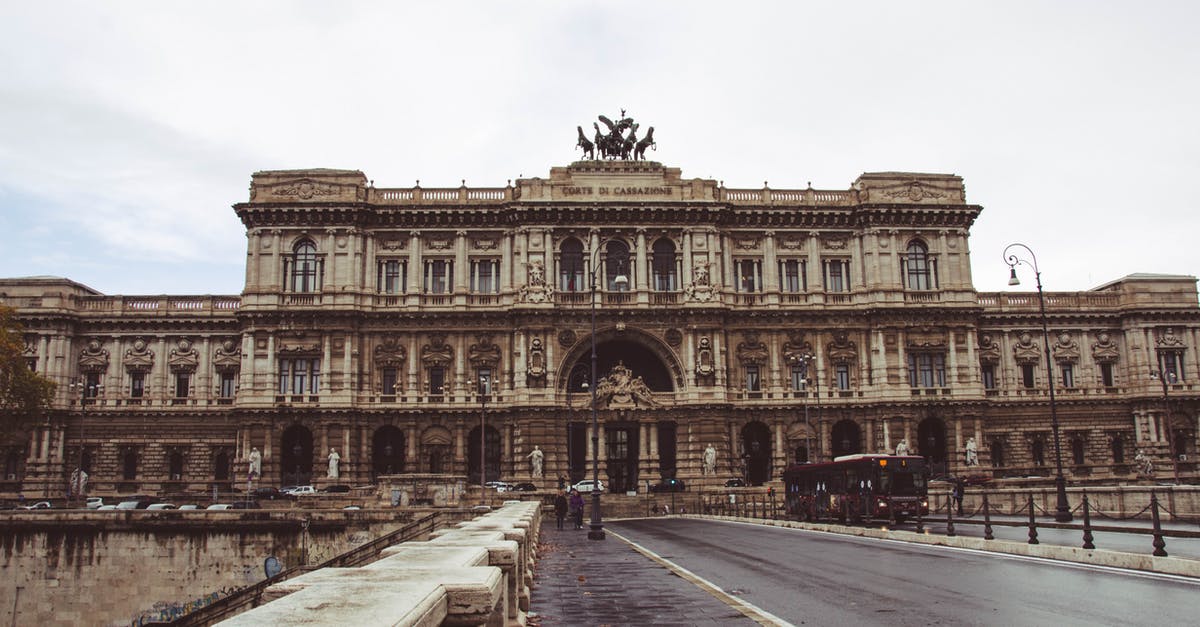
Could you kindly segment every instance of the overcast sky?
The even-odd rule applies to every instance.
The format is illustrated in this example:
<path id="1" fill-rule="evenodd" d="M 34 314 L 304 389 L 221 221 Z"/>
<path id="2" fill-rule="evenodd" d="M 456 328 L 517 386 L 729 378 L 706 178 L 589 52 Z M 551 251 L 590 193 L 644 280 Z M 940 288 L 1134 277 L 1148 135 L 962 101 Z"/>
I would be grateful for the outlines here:
<path id="1" fill-rule="evenodd" d="M 985 208 L 972 230 L 973 277 L 979 291 L 1007 290 L 1002 250 L 1009 242 L 1022 241 L 1035 249 L 1048 291 L 1084 290 L 1134 272 L 1200 275 L 1200 214 L 1195 187 L 1200 169 L 1200 16 L 1197 2 L 885 2 L 877 3 L 585 2 L 440 2 L 412 8 L 393 2 L 5 2 L 0 14 L 0 276 L 62 275 L 109 294 L 237 294 L 244 280 L 245 232 L 229 205 L 246 200 L 250 176 L 255 170 L 318 167 L 360 169 L 379 186 L 503 186 L 508 179 L 543 175 L 576 159 L 575 128 L 624 109 L 643 126 L 654 126 L 659 149 L 648 157 L 733 187 L 846 189 L 861 172 L 892 170 L 955 173 L 965 178 L 968 200 Z"/>

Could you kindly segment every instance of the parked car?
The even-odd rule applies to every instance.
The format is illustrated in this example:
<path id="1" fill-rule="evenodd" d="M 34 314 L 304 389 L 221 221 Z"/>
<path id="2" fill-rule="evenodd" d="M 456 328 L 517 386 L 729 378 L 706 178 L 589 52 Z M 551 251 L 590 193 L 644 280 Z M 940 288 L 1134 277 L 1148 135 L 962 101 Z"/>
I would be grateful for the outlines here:
<path id="1" fill-rule="evenodd" d="M 237 510 L 254 509 L 262 509 L 261 505 L 258 501 L 252 500 L 240 500 L 232 503 L 229 509 Z"/>
<path id="2" fill-rule="evenodd" d="M 325 487 L 322 491 L 326 493 L 349 493 L 351 490 L 351 486 L 343 484 L 336 484 Z"/>
<path id="3" fill-rule="evenodd" d="M 530 492 L 537 491 L 538 487 L 534 484 L 529 482 L 523 482 L 514 484 L 509 488 L 509 491 L 524 492 Z"/>
<path id="4" fill-rule="evenodd" d="M 90 510 L 100 509 L 99 508 L 104 505 L 103 498 L 101 497 L 87 497 L 86 502 L 86 508 Z"/>
<path id="5" fill-rule="evenodd" d="M 233 508 L 231 504 L 214 503 L 206 507 L 206 510 L 229 510 Z"/>
<path id="6" fill-rule="evenodd" d="M 743 479 L 739 478 L 731 478 L 724 483 L 725 487 L 745 487 L 745 483 Z"/>
<path id="7" fill-rule="evenodd" d="M 281 489 L 270 487 L 260 487 L 254 489 L 250 494 L 254 499 L 271 500 L 280 499 L 286 496 Z M 296 486 L 290 486 L 294 488 Z"/>
<path id="8" fill-rule="evenodd" d="M 47 509 L 52 508 L 52 504 L 48 501 L 40 501 L 27 505 L 19 506 L 18 509 L 30 510 Z"/>
<path id="9" fill-rule="evenodd" d="M 498 492 L 505 492 L 510 490 L 512 486 L 506 482 L 500 481 L 489 481 L 484 484 L 485 487 L 494 489 Z"/>
<path id="10" fill-rule="evenodd" d="M 108 505 L 103 505 L 98 508 L 97 507 L 97 511 L 114 511 L 118 510 L 118 506 L 115 504 L 106 504 Z"/>
<path id="11" fill-rule="evenodd" d="M 317 493 L 316 489 L 311 485 L 300 485 L 302 486 L 297 486 L 285 493 L 294 497 L 305 495 L 313 495 Z"/>
<path id="12" fill-rule="evenodd" d="M 178 507 L 179 510 L 197 510 L 198 506 L 194 504 L 186 504 Z"/>
<path id="13" fill-rule="evenodd" d="M 144 509 L 151 510 L 171 510 L 176 509 L 176 505 L 169 503 L 154 503 L 149 505 Z"/>
<path id="14" fill-rule="evenodd" d="M 680 492 L 685 491 L 685 485 L 683 481 L 676 478 L 668 478 L 658 483 L 651 485 L 649 489 L 651 493 L 666 492 Z"/>
<path id="15" fill-rule="evenodd" d="M 117 509 L 125 510 L 146 509 L 152 504 L 158 503 L 160 500 L 155 497 L 144 495 L 134 495 L 136 496 L 123 497 L 117 506 Z"/>
<path id="16" fill-rule="evenodd" d="M 592 480 L 583 480 L 573 485 L 571 488 L 577 490 L 581 493 L 588 493 L 592 492 L 594 487 L 602 492 L 606 489 L 602 481 L 596 482 Z"/>

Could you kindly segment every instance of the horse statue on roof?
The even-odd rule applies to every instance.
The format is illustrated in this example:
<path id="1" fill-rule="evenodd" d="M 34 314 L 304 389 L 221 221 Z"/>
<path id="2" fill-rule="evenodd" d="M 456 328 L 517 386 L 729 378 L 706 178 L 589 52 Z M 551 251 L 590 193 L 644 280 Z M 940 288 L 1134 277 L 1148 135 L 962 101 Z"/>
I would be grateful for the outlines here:
<path id="1" fill-rule="evenodd" d="M 653 138 L 653 127 L 650 127 L 646 137 L 640 140 L 637 135 L 639 126 L 622 108 L 621 112 L 615 121 L 603 115 L 597 116 L 600 123 L 593 122 L 594 139 L 590 141 L 586 138 L 581 126 L 577 127 L 578 137 L 576 147 L 583 149 L 585 156 L 591 159 L 601 158 L 606 159 L 639 160 L 644 158 L 646 148 L 658 148 Z M 606 130 L 602 130 L 599 123 L 605 124 Z"/>
<path id="2" fill-rule="evenodd" d="M 595 160 L 595 146 L 592 141 L 589 141 L 584 134 L 581 126 L 577 126 L 578 136 L 577 147 L 582 149 L 585 157 L 592 160 Z"/>
<path id="3" fill-rule="evenodd" d="M 633 158 L 636 160 L 643 160 L 645 156 L 645 152 L 647 147 L 653 148 L 655 150 L 657 149 L 657 145 L 653 137 L 654 129 L 651 125 L 648 129 L 646 137 L 636 142 L 633 153 Z"/>

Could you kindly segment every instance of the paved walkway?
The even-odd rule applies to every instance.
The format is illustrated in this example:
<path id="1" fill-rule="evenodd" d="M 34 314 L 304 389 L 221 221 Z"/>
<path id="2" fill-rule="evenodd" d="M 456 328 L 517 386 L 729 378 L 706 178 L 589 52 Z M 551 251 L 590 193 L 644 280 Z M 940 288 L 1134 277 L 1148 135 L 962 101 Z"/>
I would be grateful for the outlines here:
<path id="1" fill-rule="evenodd" d="M 557 530 L 552 514 L 542 525 L 538 562 L 531 597 L 529 625 L 752 625 L 756 623 L 734 608 L 640 553 L 610 532 L 604 541 L 589 541 L 586 529 L 575 530 L 568 519 L 563 530 Z"/>

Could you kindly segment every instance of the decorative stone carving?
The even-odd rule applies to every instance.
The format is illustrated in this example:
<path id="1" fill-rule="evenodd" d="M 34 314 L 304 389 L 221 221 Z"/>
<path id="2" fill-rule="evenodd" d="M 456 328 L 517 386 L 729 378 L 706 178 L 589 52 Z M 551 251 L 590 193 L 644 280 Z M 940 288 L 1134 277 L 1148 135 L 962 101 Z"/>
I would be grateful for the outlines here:
<path id="1" fill-rule="evenodd" d="M 706 302 L 712 301 L 717 292 L 718 286 L 712 283 L 709 270 L 709 261 L 697 259 L 693 269 L 693 281 L 684 290 L 686 296 L 689 301 Z"/>
<path id="2" fill-rule="evenodd" d="M 132 347 L 126 351 L 122 364 L 126 371 L 130 373 L 147 373 L 152 370 L 154 362 L 154 352 L 148 348 L 147 343 L 143 338 L 139 337 L 134 340 Z"/>
<path id="3" fill-rule="evenodd" d="M 756 331 L 746 331 L 744 334 L 744 340 L 738 344 L 736 351 L 739 361 L 744 365 L 761 365 L 765 364 L 769 356 L 769 352 L 766 344 L 759 340 L 758 335 Z"/>
<path id="4" fill-rule="evenodd" d="M 472 248 L 479 251 L 488 251 L 497 249 L 499 246 L 499 240 L 496 238 L 477 238 L 472 241 Z"/>
<path id="5" fill-rule="evenodd" d="M 599 380 L 596 386 L 595 400 L 597 408 L 612 407 L 656 407 L 660 404 L 653 397 L 651 391 L 640 376 L 634 377 L 631 370 L 618 361 L 609 374 Z"/>
<path id="6" fill-rule="evenodd" d="M 175 348 L 171 349 L 168 361 L 168 365 L 171 372 L 176 373 L 190 373 L 195 372 L 199 362 L 199 354 L 188 337 L 179 339 Z"/>
<path id="7" fill-rule="evenodd" d="M 380 249 L 388 251 L 399 251 L 404 250 L 407 246 L 407 240 L 402 237 L 384 237 L 379 240 L 379 245 Z"/>
<path id="8" fill-rule="evenodd" d="M 320 196 L 338 195 L 339 191 L 338 186 L 332 184 L 316 182 L 309 179 L 304 179 L 275 187 L 271 191 L 272 194 L 279 196 L 289 196 L 299 198 L 305 200 Z"/>
<path id="9" fill-rule="evenodd" d="M 1092 351 L 1093 359 L 1099 363 L 1113 363 L 1118 361 L 1120 355 L 1118 347 L 1107 331 L 1102 331 L 1097 334 L 1097 341 L 1092 344 Z"/>
<path id="10" fill-rule="evenodd" d="M 1080 353 L 1079 345 L 1068 332 L 1063 332 L 1058 335 L 1056 343 L 1052 348 L 1052 353 L 1055 361 L 1059 363 L 1074 363 L 1078 361 Z"/>
<path id="11" fill-rule="evenodd" d="M 542 339 L 535 337 L 531 341 L 527 359 L 527 368 L 526 375 L 529 382 L 540 386 L 544 386 L 547 373 L 545 359 L 545 354 Z"/>
<path id="12" fill-rule="evenodd" d="M 477 343 L 472 344 L 468 350 L 468 359 L 471 364 L 476 367 L 494 367 L 499 363 L 501 356 L 501 351 L 500 347 L 493 343 L 489 334 L 482 334 L 477 337 Z"/>
<path id="13" fill-rule="evenodd" d="M 37 336 L 33 334 L 26 334 L 23 339 L 24 339 L 23 355 L 27 357 L 32 357 L 37 355 Z"/>
<path id="14" fill-rule="evenodd" d="M 80 352 L 79 364 L 80 370 L 85 373 L 101 373 L 107 370 L 109 362 L 109 351 L 103 348 L 101 341 L 96 338 L 91 338 L 84 349 Z"/>
<path id="15" fill-rule="evenodd" d="M 423 346 L 421 355 L 422 363 L 427 367 L 448 367 L 453 361 L 453 348 L 445 343 L 445 335 L 441 334 L 435 334 L 430 336 L 430 343 Z"/>
<path id="16" fill-rule="evenodd" d="M 1017 343 L 1013 346 L 1014 358 L 1018 364 L 1036 364 L 1040 358 L 1040 346 L 1033 339 L 1032 334 L 1025 332 L 1019 336 Z"/>
<path id="17" fill-rule="evenodd" d="M 442 238 L 430 237 L 425 240 L 425 249 L 433 251 L 440 250 L 449 250 L 453 245 L 453 238 L 447 236 Z"/>
<path id="18" fill-rule="evenodd" d="M 932 199 L 938 199 L 945 198 L 946 194 L 938 192 L 934 189 L 924 185 L 918 181 L 914 181 L 905 188 L 882 192 L 883 196 L 890 198 L 902 200 L 906 199 L 913 202 L 918 202 L 927 198 Z"/>
<path id="19" fill-rule="evenodd" d="M 1156 346 L 1159 348 L 1181 348 L 1185 347 L 1184 341 L 1174 335 L 1174 329 L 1170 328 L 1165 328 L 1160 330 L 1156 339 Z"/>
<path id="20" fill-rule="evenodd" d="M 542 303 L 547 302 L 551 299 L 553 292 L 552 287 L 546 283 L 544 261 L 539 258 L 531 258 L 528 264 L 528 283 L 520 288 L 521 301 L 533 303 Z"/>
<path id="21" fill-rule="evenodd" d="M 564 329 L 558 333 L 558 341 L 561 346 L 565 348 L 574 345 L 577 339 L 575 332 L 570 329 Z"/>
<path id="22" fill-rule="evenodd" d="M 375 347 L 373 356 L 376 368 L 392 368 L 403 369 L 406 363 L 407 351 L 405 347 L 395 338 L 388 338 Z"/>
<path id="23" fill-rule="evenodd" d="M 702 378 L 708 378 L 713 376 L 715 372 L 715 362 L 710 338 L 706 337 L 701 337 L 698 342 L 695 373 Z"/>
<path id="24" fill-rule="evenodd" d="M 857 359 L 857 350 L 856 343 L 849 340 L 847 331 L 839 330 L 833 333 L 833 341 L 827 345 L 827 353 L 832 363 L 855 363 Z"/>
<path id="25" fill-rule="evenodd" d="M 822 240 L 824 248 L 830 250 L 844 250 L 847 248 L 848 244 L 847 240 L 843 238 L 826 238 Z"/>
<path id="26" fill-rule="evenodd" d="M 911 348 L 919 348 L 923 349 L 934 348 L 944 348 L 948 345 L 944 329 L 928 327 L 922 327 L 917 329 L 909 329 L 906 335 L 907 346 Z"/>
<path id="27" fill-rule="evenodd" d="M 744 238 L 740 238 L 735 241 L 735 245 L 738 249 L 749 251 L 756 250 L 760 245 L 760 239 L 756 237 L 748 237 Z"/>
<path id="28" fill-rule="evenodd" d="M 214 352 L 213 363 L 214 369 L 218 372 L 226 373 L 240 370 L 241 349 L 240 344 L 237 338 L 227 338 L 218 346 Z"/>
<path id="29" fill-rule="evenodd" d="M 670 328 L 664 334 L 664 338 L 670 347 L 678 347 L 682 342 L 682 334 L 680 330 L 675 328 Z"/>
<path id="30" fill-rule="evenodd" d="M 282 354 L 319 354 L 320 350 L 319 340 L 315 339 L 310 340 L 303 337 L 291 337 L 289 338 L 280 338 L 279 343 L 279 352 Z"/>
<path id="31" fill-rule="evenodd" d="M 785 363 L 792 364 L 802 362 L 805 355 L 812 355 L 812 348 L 810 343 L 804 340 L 804 332 L 792 330 L 788 332 L 788 339 L 784 344 L 782 348 L 782 355 Z"/>
<path id="32" fill-rule="evenodd" d="M 995 365 L 1000 363 L 1000 351 L 999 347 L 994 341 L 990 334 L 981 334 L 979 337 L 979 347 L 978 349 L 979 359 L 982 364 L 988 364 Z"/>

